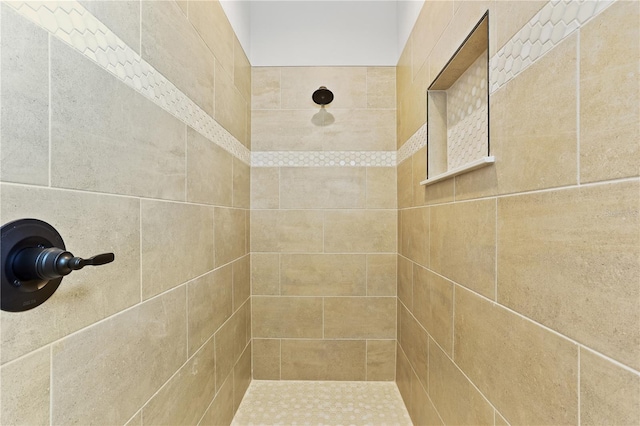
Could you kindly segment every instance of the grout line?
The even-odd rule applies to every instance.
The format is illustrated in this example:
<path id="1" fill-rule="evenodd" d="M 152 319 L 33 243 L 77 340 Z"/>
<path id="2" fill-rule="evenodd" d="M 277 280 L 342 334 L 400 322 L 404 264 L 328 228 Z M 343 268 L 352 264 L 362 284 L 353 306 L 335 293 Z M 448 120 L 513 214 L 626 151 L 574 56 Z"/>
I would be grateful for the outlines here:
<path id="1" fill-rule="evenodd" d="M 139 210 L 139 291 L 139 299 L 138 303 L 142 303 L 144 299 L 143 298 L 143 226 L 142 219 L 143 215 L 142 210 L 142 200 L 138 200 Z"/>
<path id="2" fill-rule="evenodd" d="M 495 240 L 494 251 L 494 296 L 495 302 L 498 302 L 498 243 L 499 245 L 498 236 L 498 198 L 496 198 L 495 203 L 495 232 L 494 236 Z"/>
<path id="3" fill-rule="evenodd" d="M 578 398 L 577 407 L 577 417 L 578 421 L 577 424 L 581 426 L 581 349 L 578 345 L 577 368 L 577 400 Z"/>
<path id="4" fill-rule="evenodd" d="M 48 50 L 48 98 L 49 96 L 48 103 L 48 150 L 49 148 L 48 157 L 48 187 L 52 187 L 52 154 L 53 150 L 52 143 L 52 71 L 52 57 L 51 34 L 47 32 Z"/>
<path id="5" fill-rule="evenodd" d="M 184 157 L 185 161 L 184 170 L 184 202 L 188 202 L 189 199 L 188 194 L 189 194 L 188 189 L 188 150 L 189 152 L 188 145 L 188 125 L 185 124 L 185 133 L 184 138 L 185 136 L 184 147 Z"/>
<path id="6" fill-rule="evenodd" d="M 49 424 L 52 425 L 54 424 L 53 419 L 53 405 L 54 397 L 53 364 L 53 344 L 50 344 L 49 350 L 50 360 L 50 369 L 49 392 Z"/>
<path id="7" fill-rule="evenodd" d="M 580 77 L 581 69 L 580 64 L 581 54 L 580 56 L 581 48 L 581 31 L 580 27 L 577 31 L 576 40 L 577 47 L 576 48 L 576 66 L 577 70 L 576 75 L 576 142 L 576 154 L 577 168 L 576 172 L 577 174 L 576 179 L 577 185 L 581 185 L 580 175 L 581 175 L 580 153 L 581 139 L 581 134 L 580 129 L 581 123 L 580 116 L 581 112 L 580 107 L 581 98 L 580 83 L 581 78 Z"/>

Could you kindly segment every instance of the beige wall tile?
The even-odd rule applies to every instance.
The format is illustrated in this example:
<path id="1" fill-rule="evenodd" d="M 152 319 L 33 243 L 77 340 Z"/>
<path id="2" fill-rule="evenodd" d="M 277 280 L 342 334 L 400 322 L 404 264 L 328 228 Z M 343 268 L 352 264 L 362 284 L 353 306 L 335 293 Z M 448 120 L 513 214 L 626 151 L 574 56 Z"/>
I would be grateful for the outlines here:
<path id="1" fill-rule="evenodd" d="M 397 270 L 398 294 L 399 299 L 409 310 L 413 310 L 413 263 L 409 260 L 402 256 L 398 256 Z"/>
<path id="2" fill-rule="evenodd" d="M 252 295 L 280 295 L 280 265 L 279 254 L 251 253 L 251 275 Z"/>
<path id="3" fill-rule="evenodd" d="M 252 87 L 251 91 L 252 101 L 252 109 L 279 109 L 281 100 L 280 89 L 280 76 L 281 72 L 279 67 L 251 67 L 252 77 L 251 81 Z"/>
<path id="4" fill-rule="evenodd" d="M 587 350 L 580 349 L 580 396 L 581 424 L 590 425 L 615 424 L 624 425 L 640 424 L 640 375 L 624 369 Z"/>
<path id="5" fill-rule="evenodd" d="M 495 423 L 494 421 L 495 426 L 509 426 L 509 424 L 504 418 L 501 414 L 496 411 L 495 412 Z"/>
<path id="6" fill-rule="evenodd" d="M 85 190 L 179 200 L 185 200 L 185 125 L 155 104 L 116 79 L 56 38 L 51 39 L 51 181 L 53 186 Z M 95 95 L 96 87 L 101 89 L 99 98 Z M 161 5 L 160 1 L 146 4 Z"/>
<path id="7" fill-rule="evenodd" d="M 419 69 L 423 67 L 431 51 L 441 35 L 453 17 L 454 9 L 452 0 L 444 1 L 431 1 L 424 5 L 416 22 L 411 36 L 412 40 L 412 75 L 414 79 Z M 467 33 L 470 32 L 473 26 L 468 28 Z"/>
<path id="8" fill-rule="evenodd" d="M 222 66 L 220 62 L 216 62 L 215 83 L 215 119 L 219 123 L 237 139 L 246 146 L 247 112 L 248 101 L 245 100 L 240 92 L 235 86 L 233 82 L 233 74 L 229 74 Z"/>
<path id="9" fill-rule="evenodd" d="M 370 254 L 366 256 L 367 268 L 367 283 L 366 294 L 369 296 L 396 296 L 397 292 L 397 255 L 393 254 Z"/>
<path id="10" fill-rule="evenodd" d="M 281 259 L 281 295 L 295 296 L 366 296 L 366 255 L 298 254 L 282 254 Z"/>
<path id="11" fill-rule="evenodd" d="M 460 201 L 478 198 L 493 196 L 497 194 L 498 190 L 496 166 L 489 166 L 466 173 L 455 177 L 455 197 L 456 201 Z M 447 181 L 453 183 L 454 179 Z"/>
<path id="12" fill-rule="evenodd" d="M 257 380 L 280 380 L 280 361 L 281 341 L 278 339 L 252 339 L 253 351 L 253 378 Z"/>
<path id="13" fill-rule="evenodd" d="M 289 168 L 285 167 L 280 169 L 280 207 L 284 209 L 307 209 L 314 208 L 318 209 L 325 208 L 331 209 L 336 208 L 364 208 L 366 199 L 366 188 L 367 170 L 362 167 L 319 167 Z"/>
<path id="14" fill-rule="evenodd" d="M 396 230 L 397 212 L 393 210 L 345 210 L 341 211 L 325 211 L 324 234 L 324 247 L 326 252 L 351 253 L 385 252 L 390 253 L 396 251 Z"/>
<path id="15" fill-rule="evenodd" d="M 399 343 L 396 347 L 397 360 L 396 365 L 396 383 L 400 393 L 407 408 L 410 413 L 414 411 L 412 404 L 412 377 L 414 374 L 406 356 Z"/>
<path id="16" fill-rule="evenodd" d="M 637 308 L 640 295 L 638 280 L 640 273 L 640 213 L 640 183 L 630 182 L 586 187 L 499 199 L 498 300 L 505 305 L 595 349 L 635 368 L 640 368 L 640 313 Z M 526 269 L 521 266 L 526 258 Z"/>
<path id="17" fill-rule="evenodd" d="M 546 0 L 527 0 L 525 1 L 496 1 L 494 6 L 495 16 L 497 30 L 497 43 L 499 49 L 516 34 L 547 2 Z"/>
<path id="18" fill-rule="evenodd" d="M 246 227 L 244 210 L 237 209 L 215 208 L 215 262 L 216 266 L 223 265 L 245 255 L 249 251 L 245 246 L 245 239 Z"/>
<path id="19" fill-rule="evenodd" d="M 232 264 L 233 270 L 233 309 L 236 310 L 250 297 L 251 292 L 250 273 L 251 275 L 250 264 L 250 257 L 248 254 L 243 257 Z"/>
<path id="20" fill-rule="evenodd" d="M 427 150 L 426 146 L 419 150 L 411 157 L 412 167 L 412 180 L 414 198 L 413 199 L 412 206 L 421 206 L 425 204 L 426 198 L 426 188 L 419 183 L 427 178 Z"/>
<path id="21" fill-rule="evenodd" d="M 365 372 L 366 342 L 362 340 L 282 340 L 282 380 L 365 380 Z"/>
<path id="22" fill-rule="evenodd" d="M 124 423 L 166 382 L 187 359 L 186 318 L 184 311 L 186 301 L 185 285 L 166 293 L 55 343 L 52 349 L 52 388 L 65 391 L 52 393 L 52 424 Z M 113 365 L 118 365 L 119 374 L 113 374 Z"/>
<path id="23" fill-rule="evenodd" d="M 246 304 L 234 313 L 231 317 L 215 334 L 216 370 L 216 390 L 221 392 L 220 387 L 227 378 L 232 379 L 233 368 L 236 363 L 242 354 L 250 339 L 247 335 L 247 323 L 251 319 L 248 304 Z"/>
<path id="24" fill-rule="evenodd" d="M 324 127 L 316 126 L 312 121 L 315 112 L 306 110 L 257 110 L 253 109 L 251 119 L 251 133 L 252 149 L 256 151 L 319 151 L 323 150 L 325 135 Z"/>
<path id="25" fill-rule="evenodd" d="M 233 379 L 230 375 L 220 387 L 217 394 L 201 421 L 199 425 L 206 426 L 214 426 L 227 425 L 231 424 L 234 415 L 233 404 Z"/>
<path id="26" fill-rule="evenodd" d="M 428 336 L 426 332 L 406 308 L 402 307 L 400 315 L 400 332 L 399 341 L 413 369 L 416 373 L 424 388 L 428 388 Z"/>
<path id="27" fill-rule="evenodd" d="M 285 210 L 279 211 L 251 210 L 251 252 L 321 252 L 323 248 L 323 212 L 307 210 Z"/>
<path id="28" fill-rule="evenodd" d="M 233 206 L 236 207 L 250 209 L 251 190 L 250 186 L 251 178 L 251 171 L 250 166 L 244 163 L 235 157 L 233 159 Z"/>
<path id="29" fill-rule="evenodd" d="M 177 4 L 173 2 L 141 2 L 141 56 L 159 71 L 203 109 L 209 114 L 213 115 L 214 73 L 215 60 L 213 55 Z M 190 18 L 196 18 L 204 15 L 196 10 L 197 5 L 203 4 L 213 4 L 213 2 L 190 2 Z M 186 68 L 183 64 L 190 64 Z"/>
<path id="30" fill-rule="evenodd" d="M 441 425 L 443 424 L 436 410 L 422 385 L 415 375 L 416 374 L 412 374 L 411 387 L 411 409 L 409 413 L 415 425 Z"/>
<path id="31" fill-rule="evenodd" d="M 251 219 L 250 210 L 245 210 L 245 250 L 246 252 L 250 252 L 251 246 Z"/>
<path id="32" fill-rule="evenodd" d="M 275 167 L 265 168 L 255 167 L 251 169 L 251 208 L 256 209 L 275 209 L 279 208 L 280 198 L 279 177 L 280 169 Z"/>
<path id="33" fill-rule="evenodd" d="M 368 167 L 366 170 L 366 208 L 370 209 L 377 208 L 389 209 L 397 207 L 397 187 L 396 178 L 397 172 L 395 167 Z"/>
<path id="34" fill-rule="evenodd" d="M 232 265 L 227 265 L 192 281 L 187 284 L 189 355 L 194 354 L 232 314 Z"/>
<path id="35" fill-rule="evenodd" d="M 341 108 L 367 108 L 367 93 L 366 89 L 367 67 L 282 67 L 281 72 L 281 82 L 282 108 L 289 109 L 318 109 L 317 105 L 312 101 L 312 93 L 321 86 L 325 86 L 336 95 L 331 105 L 332 109 Z"/>
<path id="36" fill-rule="evenodd" d="M 234 47 L 234 84 L 243 97 L 246 102 L 251 106 L 251 66 L 242 46 L 234 33 L 233 41 Z"/>
<path id="37" fill-rule="evenodd" d="M 228 206 L 232 206 L 232 191 L 233 165 L 235 158 L 229 153 L 188 126 L 187 131 L 187 201 L 193 202 Z"/>
<path id="38" fill-rule="evenodd" d="M 149 401 L 142 409 L 142 416 L 145 424 L 154 425 L 195 425 L 201 419 L 215 395 L 215 355 L 214 340 L 211 339 L 186 363 L 176 373 Z"/>
<path id="39" fill-rule="evenodd" d="M 494 409 L 482 395 L 464 375 L 453 362 L 437 345 L 434 341 L 430 339 L 429 346 L 429 394 L 436 409 L 446 424 L 489 425 L 493 425 L 494 419 Z"/>
<path id="40" fill-rule="evenodd" d="M 425 64 L 414 76 L 414 80 L 408 88 L 403 92 L 398 92 L 397 107 L 397 135 L 398 139 L 397 143 L 398 147 L 402 146 L 421 126 L 425 124 L 427 116 L 426 105 L 426 93 L 429 83 L 430 69 Z"/>
<path id="41" fill-rule="evenodd" d="M 640 81 L 638 68 L 640 63 L 640 30 L 637 24 L 640 19 L 640 5 L 636 2 L 620 2 L 612 6 L 580 30 L 580 173 L 582 182 L 619 178 L 640 175 L 640 145 L 637 140 L 640 133 Z"/>
<path id="42" fill-rule="evenodd" d="M 403 210 L 401 213 L 402 217 L 401 222 L 402 230 L 401 234 L 402 238 L 400 246 L 400 253 L 410 259 L 424 266 L 429 266 L 430 247 L 429 243 L 430 239 L 430 209 L 426 207 Z"/>
<path id="43" fill-rule="evenodd" d="M 413 285 L 413 295 L 414 299 L 413 308 L 413 312 L 415 317 L 444 351 L 451 357 L 453 354 L 452 342 L 453 344 L 453 301 L 454 285 L 449 281 L 437 275 L 426 269 L 414 264 L 413 269 L 414 282 Z"/>
<path id="44" fill-rule="evenodd" d="M 234 69 L 234 32 L 219 1 L 218 0 L 206 1 L 190 0 L 188 5 L 189 7 L 189 19 L 210 50 L 215 56 L 217 63 L 220 63 L 229 74 L 233 75 Z"/>
<path id="45" fill-rule="evenodd" d="M 494 18 L 495 14 L 495 4 L 504 1 L 484 0 L 461 0 L 463 1 L 454 0 L 454 3 L 457 7 L 453 18 L 445 32 L 445 37 L 449 36 L 455 43 L 456 48 L 462 44 L 464 40 L 486 12 L 489 11 L 490 20 L 489 33 L 489 55 L 492 56 L 497 52 L 497 34 L 498 24 Z M 525 20 L 518 29 L 525 25 Z M 513 3 L 521 3 L 517 0 Z M 431 78 L 435 78 L 434 73 Z"/>
<path id="46" fill-rule="evenodd" d="M 381 339 L 391 339 L 396 337 L 396 299 L 392 297 L 325 297 L 324 302 L 323 321 L 325 338 L 358 338 Z"/>
<path id="47" fill-rule="evenodd" d="M 396 146 L 396 110 L 331 109 L 330 113 L 336 118 L 334 123 L 323 127 L 324 135 L 322 139 L 322 148 L 326 151 L 394 151 Z"/>
<path id="48" fill-rule="evenodd" d="M 141 232 L 142 298 L 146 299 L 203 274 L 213 269 L 213 209 L 205 206 L 184 204 L 149 200 L 141 200 Z"/>
<path id="49" fill-rule="evenodd" d="M 367 340 L 366 345 L 367 354 L 366 357 L 367 364 L 366 369 L 366 380 L 371 381 L 391 381 L 395 380 L 396 346 L 396 340 Z"/>
<path id="50" fill-rule="evenodd" d="M 437 206 L 431 207 L 431 269 L 455 282 L 465 286 L 491 298 L 495 297 L 496 255 L 496 203 L 494 199 Z"/>
<path id="51" fill-rule="evenodd" d="M 417 205 L 420 205 L 420 201 L 423 200 L 421 204 L 428 205 L 440 204 L 454 201 L 454 191 L 456 195 L 457 200 L 457 183 L 454 183 L 454 179 L 446 179 L 446 180 L 427 186 L 421 186 L 416 189 L 421 194 L 415 197 L 415 201 Z"/>
<path id="52" fill-rule="evenodd" d="M 396 109 L 396 71 L 395 67 L 367 67 L 367 108 L 383 108 Z"/>
<path id="53" fill-rule="evenodd" d="M 1 403 L 2 409 L 0 419 L 3 425 L 49 425 L 50 403 L 50 347 L 47 346 L 13 363 L 5 365 L 0 369 L 1 383 Z"/>
<path id="54" fill-rule="evenodd" d="M 411 207 L 414 199 L 413 189 L 412 160 L 408 159 L 397 166 L 397 188 L 398 208 L 404 208 Z"/>
<path id="55" fill-rule="evenodd" d="M 575 344 L 458 286 L 455 291 L 455 330 L 454 359 L 456 363 L 501 413 L 514 424 L 576 424 L 578 415 L 578 391 L 577 387 L 578 349 Z"/>
<path id="56" fill-rule="evenodd" d="M 140 410 L 124 425 L 127 426 L 143 426 L 142 417 L 142 410 Z"/>
<path id="57" fill-rule="evenodd" d="M 140 0 L 128 1 L 121 1 L 113 2 L 109 1 L 79 0 L 80 4 L 109 28 L 132 49 L 140 54 Z"/>
<path id="58" fill-rule="evenodd" d="M 577 36 L 573 34 L 566 39 L 491 97 L 491 151 L 496 157 L 496 170 L 499 190 L 501 194 L 575 184 L 577 180 L 577 170 L 576 83 L 577 79 L 576 48 Z"/>
<path id="59" fill-rule="evenodd" d="M 0 214 L 4 223 L 22 218 L 38 218 L 54 225 L 63 238 L 67 249 L 77 256 L 87 257 L 106 252 L 115 252 L 116 260 L 111 264 L 95 268 L 87 268 L 69 275 L 51 298 L 38 308 L 16 314 L 3 311 L 0 315 L 2 322 L 2 363 L 12 360 L 140 302 L 140 201 L 129 198 L 69 191 L 3 184 Z"/>
<path id="60" fill-rule="evenodd" d="M 257 338 L 323 338 L 323 299 L 318 297 L 285 297 L 253 296 L 252 301 L 253 336 Z"/>
<path id="61" fill-rule="evenodd" d="M 2 142 L 0 177 L 4 181 L 47 185 L 49 180 L 49 67 L 48 36 L 46 32 L 20 16 L 8 6 L 2 5 L 3 23 L 1 31 L 1 71 L 3 83 L 1 89 L 2 101 L 0 123 L 0 135 Z"/>
<path id="62" fill-rule="evenodd" d="M 251 357 L 252 359 L 251 345 L 248 345 L 234 367 L 234 400 L 233 402 L 234 412 L 236 412 L 249 386 L 252 379 L 251 368 Z"/>
<path id="63" fill-rule="evenodd" d="M 397 99 L 400 99 L 401 95 L 404 95 L 410 87 L 413 79 L 411 66 L 412 56 L 412 38 L 409 37 L 400 55 L 396 68 L 396 93 Z M 404 143 L 405 140 L 400 141 L 399 138 L 398 143 Z"/>

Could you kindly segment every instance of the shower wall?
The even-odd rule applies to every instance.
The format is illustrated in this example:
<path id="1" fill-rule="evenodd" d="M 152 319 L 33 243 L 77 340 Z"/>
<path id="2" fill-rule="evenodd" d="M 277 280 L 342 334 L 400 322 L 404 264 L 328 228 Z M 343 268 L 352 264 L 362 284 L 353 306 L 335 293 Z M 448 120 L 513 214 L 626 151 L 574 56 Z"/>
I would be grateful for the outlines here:
<path id="1" fill-rule="evenodd" d="M 398 145 L 402 154 L 397 175 L 399 212 L 397 384 L 415 424 L 640 424 L 640 205 L 639 88 L 640 42 L 640 3 L 619 0 L 603 10 L 604 2 L 482 1 L 426 2 L 397 66 L 398 118 Z M 418 183 L 425 178 L 425 90 L 486 10 L 490 10 L 490 143 L 495 165 L 424 187 Z"/>
<path id="2" fill-rule="evenodd" d="M 251 226 L 253 374 L 254 379 L 337 380 L 394 380 L 396 325 L 396 225 L 397 221 L 395 155 L 395 68 L 388 67 L 255 67 L 252 79 L 252 139 Z M 322 85 L 333 91 L 335 99 L 324 111 L 313 102 L 310 95 Z"/>
<path id="3" fill-rule="evenodd" d="M 45 304 L 23 313 L 1 312 L 1 424 L 229 424 L 251 379 L 249 224 L 250 178 L 249 153 L 250 66 L 218 2 L 176 2 L 148 1 L 104 2 L 84 1 L 77 3 L 14 3 L 1 5 L 1 223 L 24 217 L 40 218 L 58 228 L 70 252 L 85 257 L 104 252 L 115 252 L 115 263 L 72 273 Z"/>

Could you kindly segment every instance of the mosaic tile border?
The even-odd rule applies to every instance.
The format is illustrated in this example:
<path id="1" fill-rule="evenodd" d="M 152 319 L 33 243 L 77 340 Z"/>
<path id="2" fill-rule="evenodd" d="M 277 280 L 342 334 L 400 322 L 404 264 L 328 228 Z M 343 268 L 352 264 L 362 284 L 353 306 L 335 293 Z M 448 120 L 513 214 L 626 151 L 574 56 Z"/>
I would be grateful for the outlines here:
<path id="1" fill-rule="evenodd" d="M 251 153 L 251 161 L 252 167 L 395 167 L 396 163 L 396 151 L 263 151 L 261 152 L 255 151 Z"/>
<path id="2" fill-rule="evenodd" d="M 426 146 L 427 140 L 427 127 L 426 123 L 418 129 L 402 146 L 398 151 L 397 158 L 397 163 L 398 165 L 410 158 L 414 155 L 417 151 Z"/>
<path id="3" fill-rule="evenodd" d="M 490 65 L 491 93 L 495 92 L 519 74 L 576 30 L 583 26 L 591 19 L 599 14 L 617 0 L 551 0 L 511 39 L 491 58 Z"/>
<path id="4" fill-rule="evenodd" d="M 249 166 L 251 160 L 250 151 L 210 116 L 153 67 L 101 22 L 76 1 L 48 1 L 46 2 L 6 2 L 21 15 L 48 31 L 55 37 L 68 44 L 126 84 L 218 145 Z"/>

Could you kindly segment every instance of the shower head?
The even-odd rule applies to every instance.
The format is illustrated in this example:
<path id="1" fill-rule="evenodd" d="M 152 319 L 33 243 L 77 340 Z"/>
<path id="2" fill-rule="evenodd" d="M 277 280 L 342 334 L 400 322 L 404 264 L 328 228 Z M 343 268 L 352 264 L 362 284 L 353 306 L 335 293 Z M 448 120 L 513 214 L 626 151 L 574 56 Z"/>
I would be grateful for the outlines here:
<path id="1" fill-rule="evenodd" d="M 313 93 L 312 98 L 315 103 L 322 106 L 330 104 L 334 100 L 334 96 L 332 92 L 324 86 L 320 86 L 320 88 Z"/>

